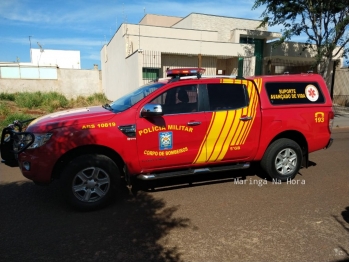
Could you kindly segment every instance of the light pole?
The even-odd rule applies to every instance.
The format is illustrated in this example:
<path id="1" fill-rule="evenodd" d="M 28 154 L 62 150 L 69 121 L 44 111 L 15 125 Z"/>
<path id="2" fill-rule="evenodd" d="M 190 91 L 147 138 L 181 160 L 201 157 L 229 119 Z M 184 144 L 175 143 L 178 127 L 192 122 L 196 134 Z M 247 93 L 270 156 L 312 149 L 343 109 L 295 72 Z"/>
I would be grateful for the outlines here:
<path id="1" fill-rule="evenodd" d="M 29 36 L 30 48 L 30 61 L 32 64 L 32 56 L 31 43 L 31 37 L 33 36 Z"/>

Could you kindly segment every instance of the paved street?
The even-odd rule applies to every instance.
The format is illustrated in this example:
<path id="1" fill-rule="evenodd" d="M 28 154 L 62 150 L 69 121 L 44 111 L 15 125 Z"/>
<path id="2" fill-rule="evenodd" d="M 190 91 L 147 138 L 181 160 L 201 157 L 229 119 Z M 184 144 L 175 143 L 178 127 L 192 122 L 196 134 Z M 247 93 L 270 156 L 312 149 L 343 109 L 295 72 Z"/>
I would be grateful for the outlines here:
<path id="1" fill-rule="evenodd" d="M 310 155 L 312 166 L 307 169 L 303 169 L 292 183 L 274 184 L 270 181 L 264 180 L 265 176 L 257 166 L 243 171 L 220 173 L 183 179 L 175 179 L 147 185 L 156 189 L 139 191 L 136 197 L 125 190 L 123 199 L 102 210 L 86 213 L 80 213 L 70 209 L 61 199 L 58 185 L 54 183 L 48 187 L 39 187 L 22 177 L 18 169 L 0 164 L 0 261 L 293 261 L 349 261 L 349 128 L 336 128 L 333 135 L 334 143 L 330 149 L 316 152 Z"/>

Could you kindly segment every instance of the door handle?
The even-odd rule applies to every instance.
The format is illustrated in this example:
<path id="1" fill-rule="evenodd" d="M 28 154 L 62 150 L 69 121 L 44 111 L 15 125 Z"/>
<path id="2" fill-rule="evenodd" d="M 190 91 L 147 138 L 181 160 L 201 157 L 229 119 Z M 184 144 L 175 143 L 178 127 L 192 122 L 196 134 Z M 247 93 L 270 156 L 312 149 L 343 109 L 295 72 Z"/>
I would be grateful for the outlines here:
<path id="1" fill-rule="evenodd" d="M 201 122 L 197 122 L 196 121 L 192 122 L 188 122 L 187 125 L 190 126 L 196 126 L 201 124 Z"/>
<path id="2" fill-rule="evenodd" d="M 250 116 L 244 116 L 239 119 L 243 121 L 248 121 L 252 119 L 252 117 Z"/>

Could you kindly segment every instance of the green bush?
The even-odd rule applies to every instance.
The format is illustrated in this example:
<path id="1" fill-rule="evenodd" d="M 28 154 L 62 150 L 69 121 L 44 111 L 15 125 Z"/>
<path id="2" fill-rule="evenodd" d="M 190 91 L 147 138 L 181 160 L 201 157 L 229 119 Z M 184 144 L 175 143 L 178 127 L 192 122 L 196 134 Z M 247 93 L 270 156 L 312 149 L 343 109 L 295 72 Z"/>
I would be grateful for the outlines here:
<path id="1" fill-rule="evenodd" d="M 94 93 L 94 94 L 88 97 L 87 96 L 87 100 L 90 104 L 95 105 L 100 105 L 110 102 L 106 97 L 105 94 L 99 93 Z"/>
<path id="2" fill-rule="evenodd" d="M 38 92 L 33 92 L 35 93 L 29 92 L 18 93 L 15 98 L 15 102 L 19 107 L 30 108 L 28 109 L 36 108 L 42 105 L 43 101 L 43 97 L 41 92 L 40 91 Z"/>
<path id="3" fill-rule="evenodd" d="M 64 96 L 56 92 L 52 92 L 44 93 L 40 92 L 26 92 L 20 93 L 16 96 L 15 101 L 17 105 L 17 106 L 31 109 L 36 108 L 40 108 L 48 110 L 50 112 L 52 112 L 60 108 L 65 108 L 68 106 L 69 102 Z"/>
<path id="4" fill-rule="evenodd" d="M 65 108 L 69 105 L 69 101 L 66 98 L 66 97 L 56 92 L 49 92 L 51 93 L 46 93 L 42 94 L 43 98 L 42 106 L 45 108 L 50 112 L 54 112 L 54 111 L 59 109 L 60 108 Z"/>
<path id="5" fill-rule="evenodd" d="M 75 99 L 71 99 L 69 105 L 71 107 L 79 107 L 92 106 L 103 105 L 110 102 L 105 96 L 104 94 L 100 93 L 96 93 L 92 95 L 87 97 L 79 96 Z"/>
<path id="6" fill-rule="evenodd" d="M 15 95 L 17 94 L 2 93 L 0 93 L 0 100 L 15 101 Z"/>

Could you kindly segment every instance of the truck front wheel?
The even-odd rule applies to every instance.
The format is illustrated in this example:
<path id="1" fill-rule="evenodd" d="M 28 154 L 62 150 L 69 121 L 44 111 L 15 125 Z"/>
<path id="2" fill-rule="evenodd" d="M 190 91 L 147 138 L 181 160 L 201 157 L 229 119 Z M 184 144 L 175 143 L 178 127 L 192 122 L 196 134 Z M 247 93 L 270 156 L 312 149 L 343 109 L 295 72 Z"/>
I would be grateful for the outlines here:
<path id="1" fill-rule="evenodd" d="M 290 139 L 282 138 L 273 142 L 267 149 L 262 159 L 261 164 L 262 168 L 266 171 L 271 178 L 284 182 L 290 180 L 294 178 L 298 172 L 301 166 L 302 155 L 302 151 L 299 145 L 294 141 Z"/>
<path id="2" fill-rule="evenodd" d="M 116 164 L 109 158 L 107 156 L 101 155 L 88 154 L 80 156 L 71 161 L 62 173 L 61 176 L 61 186 L 64 196 L 69 203 L 77 209 L 86 211 L 96 209 L 103 206 L 115 195 L 120 184 L 120 172 Z"/>

